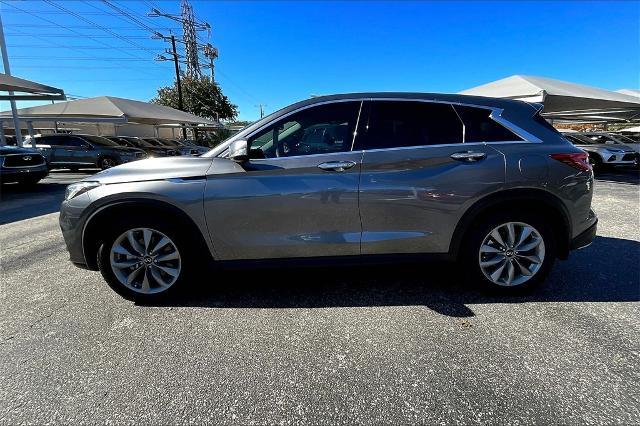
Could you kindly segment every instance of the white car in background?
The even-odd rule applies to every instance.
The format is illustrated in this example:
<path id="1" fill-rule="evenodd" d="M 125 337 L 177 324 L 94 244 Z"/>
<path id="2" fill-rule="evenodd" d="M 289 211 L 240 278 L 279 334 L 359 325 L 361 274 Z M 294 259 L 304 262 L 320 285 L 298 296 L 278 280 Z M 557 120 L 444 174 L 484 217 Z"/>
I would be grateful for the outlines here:
<path id="1" fill-rule="evenodd" d="M 638 166 L 639 154 L 634 150 L 605 133 L 563 133 L 563 136 L 573 144 L 589 153 L 589 163 L 593 166 L 594 170 L 599 170 L 607 166 Z"/>
<path id="2" fill-rule="evenodd" d="M 611 136 L 625 145 L 630 147 L 636 151 L 636 152 L 640 153 L 640 134 L 630 134 L 632 133 L 627 134 L 621 133 L 612 133 Z"/>

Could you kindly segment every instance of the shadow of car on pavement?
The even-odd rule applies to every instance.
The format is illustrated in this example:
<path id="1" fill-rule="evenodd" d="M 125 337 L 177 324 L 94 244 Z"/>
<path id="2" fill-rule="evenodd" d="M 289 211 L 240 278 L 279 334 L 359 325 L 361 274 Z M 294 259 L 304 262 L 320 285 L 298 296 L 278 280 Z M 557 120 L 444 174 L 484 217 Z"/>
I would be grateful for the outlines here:
<path id="1" fill-rule="evenodd" d="M 169 299 L 152 305 L 213 308 L 319 308 L 334 307 L 425 306 L 443 315 L 455 317 L 470 317 L 475 315 L 469 305 L 493 303 L 562 302 L 634 302 L 640 300 L 640 242 L 606 237 L 598 237 L 590 247 L 572 253 L 569 261 L 558 261 L 545 284 L 522 295 L 492 295 L 463 282 L 456 270 L 458 266 L 448 263 L 398 263 L 390 265 L 267 269 L 255 268 L 248 270 L 218 270 L 194 285 Z"/>

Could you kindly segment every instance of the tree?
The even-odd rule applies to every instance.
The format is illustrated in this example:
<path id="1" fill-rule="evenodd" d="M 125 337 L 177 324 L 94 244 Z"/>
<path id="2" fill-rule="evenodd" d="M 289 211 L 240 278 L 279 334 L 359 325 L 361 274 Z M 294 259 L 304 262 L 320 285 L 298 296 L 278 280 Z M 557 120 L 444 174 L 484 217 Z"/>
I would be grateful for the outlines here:
<path id="1" fill-rule="evenodd" d="M 227 97 L 223 94 L 220 88 L 216 83 L 212 83 L 209 78 L 205 77 L 199 78 L 195 77 L 181 76 L 183 99 L 183 106 L 182 110 L 208 119 L 233 120 L 237 117 L 238 111 L 237 106 L 231 103 Z M 177 84 L 175 83 L 171 86 L 166 86 L 158 89 L 156 97 L 151 100 L 151 102 L 174 108 L 179 109 Z"/>

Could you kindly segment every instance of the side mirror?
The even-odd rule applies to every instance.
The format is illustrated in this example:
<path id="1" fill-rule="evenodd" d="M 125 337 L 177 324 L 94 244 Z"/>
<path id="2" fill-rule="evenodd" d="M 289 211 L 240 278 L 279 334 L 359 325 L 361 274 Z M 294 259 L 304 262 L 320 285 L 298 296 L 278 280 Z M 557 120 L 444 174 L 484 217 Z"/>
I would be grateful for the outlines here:
<path id="1" fill-rule="evenodd" d="M 230 144 L 228 158 L 233 161 L 238 162 L 244 162 L 249 159 L 248 150 L 248 142 L 245 140 L 236 140 Z"/>

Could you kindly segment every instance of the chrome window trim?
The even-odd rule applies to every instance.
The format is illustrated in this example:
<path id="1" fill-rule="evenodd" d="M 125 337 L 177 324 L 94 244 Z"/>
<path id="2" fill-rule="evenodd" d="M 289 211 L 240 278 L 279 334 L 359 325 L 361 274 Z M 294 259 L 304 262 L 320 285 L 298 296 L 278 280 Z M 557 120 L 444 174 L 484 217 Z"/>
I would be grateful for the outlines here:
<path id="1" fill-rule="evenodd" d="M 457 143 L 443 144 L 423 145 L 409 146 L 386 148 L 379 148 L 366 150 L 362 150 L 363 153 L 383 152 L 390 151 L 406 150 L 417 149 L 429 149 L 443 147 L 460 147 L 463 149 L 467 146 L 481 146 L 495 144 L 527 144 L 530 142 L 524 141 L 502 141 L 500 142 L 479 142 Z"/>
<path id="2" fill-rule="evenodd" d="M 313 107 L 335 103 L 346 102 L 361 102 L 358 120 L 359 121 L 364 101 L 392 101 L 432 103 L 454 105 L 478 108 L 487 109 L 492 111 L 489 117 L 524 140 L 520 141 L 471 142 L 464 142 L 461 144 L 448 144 L 420 146 L 415 146 L 412 148 L 419 147 L 438 146 L 465 145 L 482 143 L 491 144 L 518 143 L 542 143 L 542 140 L 518 126 L 500 116 L 505 109 L 489 106 L 463 102 L 413 98 L 367 97 L 369 98 L 349 98 L 328 100 L 303 106 L 280 116 L 243 137 L 247 141 L 258 133 L 270 126 L 274 123 L 289 116 Z M 223 159 L 228 151 L 227 146 L 215 157 Z M 352 150 L 355 144 L 355 134 L 351 151 L 346 151 L 342 152 L 357 152 Z M 228 145 L 236 139 L 232 139 L 226 144 Z M 299 156 L 283 157 L 284 158 L 295 158 Z M 326 154 L 312 154 L 315 155 L 328 155 Z M 362 150 L 365 151 L 374 151 L 372 150 Z"/>
<path id="3" fill-rule="evenodd" d="M 270 162 L 274 160 L 296 159 L 299 158 L 310 158 L 322 156 L 344 155 L 347 154 L 361 154 L 364 150 L 351 150 L 347 151 L 343 151 L 323 153 L 304 155 L 278 157 L 259 159 L 251 159 L 250 162 L 255 164 L 262 161 Z"/>

